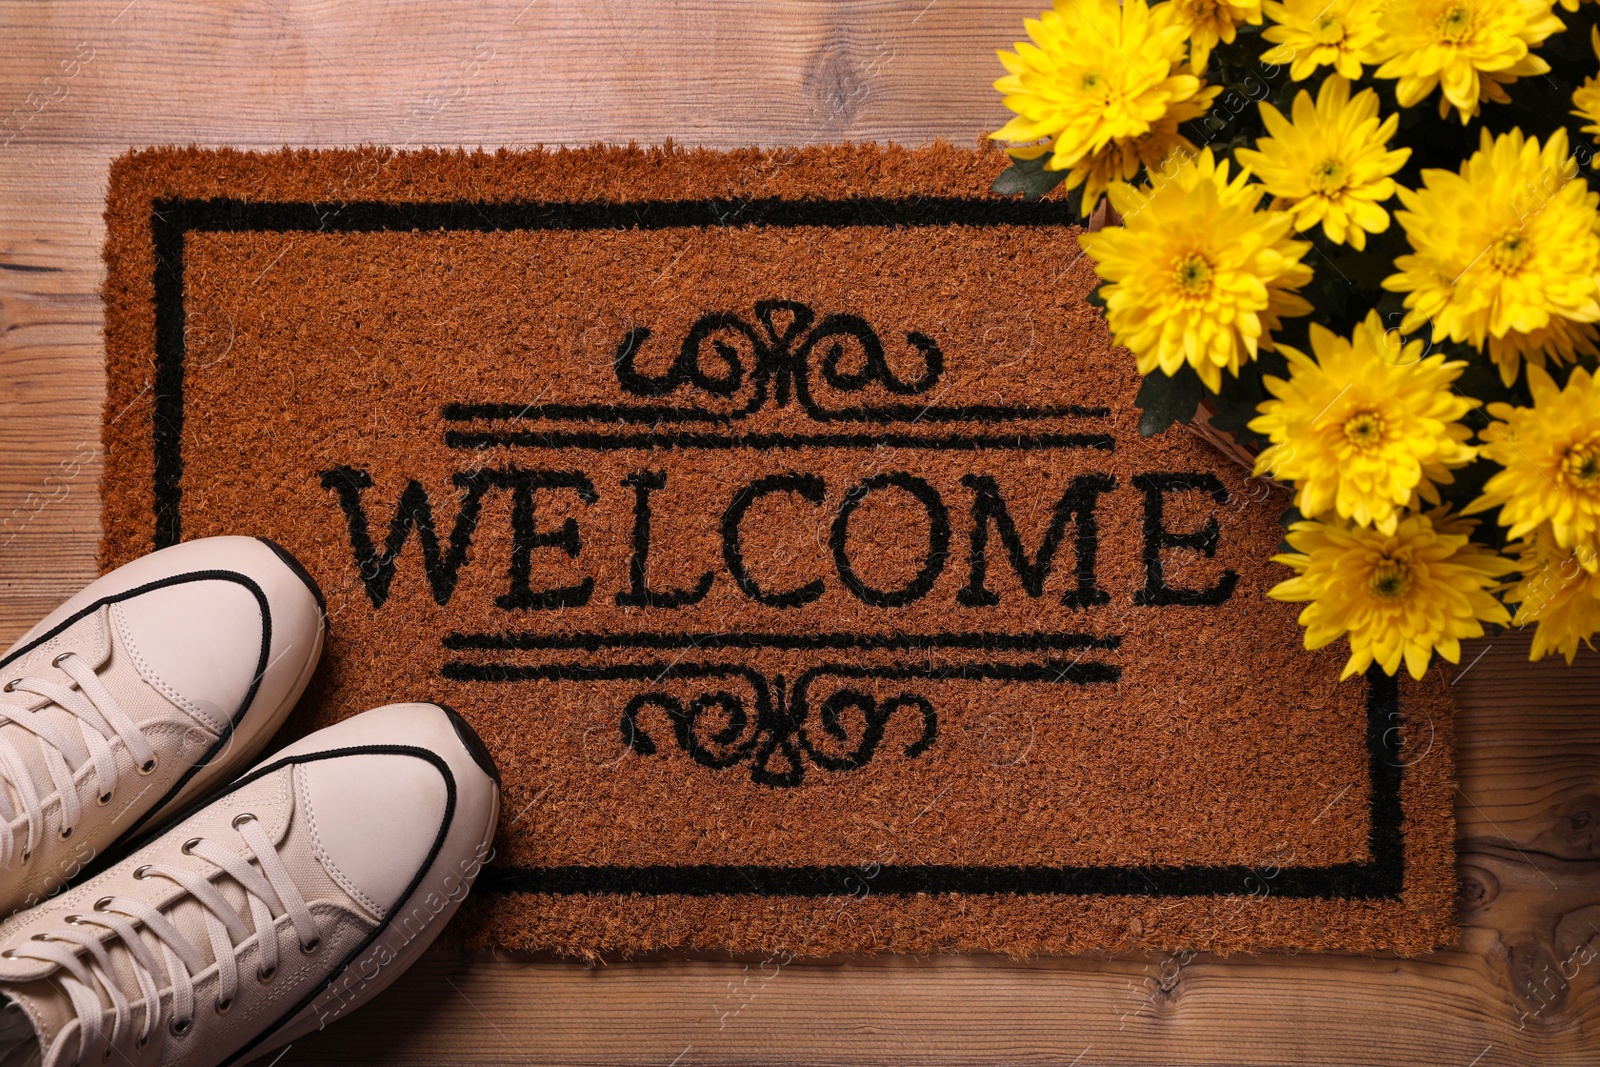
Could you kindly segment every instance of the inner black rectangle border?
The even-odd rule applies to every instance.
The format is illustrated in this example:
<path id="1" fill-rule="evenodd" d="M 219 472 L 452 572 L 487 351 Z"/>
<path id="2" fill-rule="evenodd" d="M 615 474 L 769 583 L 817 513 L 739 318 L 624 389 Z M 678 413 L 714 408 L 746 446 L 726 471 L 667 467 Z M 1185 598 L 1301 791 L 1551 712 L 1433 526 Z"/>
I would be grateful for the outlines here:
<path id="1" fill-rule="evenodd" d="M 155 372 L 153 405 L 154 547 L 167 547 L 181 541 L 185 354 L 184 251 L 188 232 L 380 232 L 641 229 L 743 227 L 1075 226 L 1079 221 L 1066 202 L 952 197 L 862 198 L 828 200 L 732 199 L 615 202 L 465 201 L 405 202 L 275 202 L 232 199 L 157 199 L 152 206 Z M 478 881 L 485 888 L 508 892 L 549 894 L 826 896 L 880 894 L 1128 895 L 1146 897 L 1274 896 L 1298 899 L 1399 899 L 1405 870 L 1399 739 L 1400 713 L 1398 683 L 1375 665 L 1367 670 L 1366 733 L 1369 762 L 1369 862 L 1316 867 L 1223 866 L 1079 867 L 880 864 L 805 866 L 716 865 L 487 867 Z"/>
<path id="2" fill-rule="evenodd" d="M 924 651 L 938 649 L 1017 652 L 1115 650 L 1120 646 L 1121 636 L 1066 632 L 1019 634 L 999 632 L 972 632 L 875 634 L 852 632 L 817 632 L 794 634 L 743 631 L 713 632 L 673 631 L 587 632 L 552 634 L 525 632 L 478 633 L 450 633 L 442 639 L 443 648 L 453 651 L 520 651 L 679 650 L 691 651 L 767 649 L 785 651 Z"/>
<path id="3" fill-rule="evenodd" d="M 630 434 L 568 432 L 537 430 L 451 431 L 444 433 L 446 446 L 453 449 L 484 450 L 499 447 L 602 451 L 673 449 L 735 449 L 780 450 L 819 448 L 956 450 L 961 451 L 1034 451 L 1046 449 L 1075 449 L 1114 450 L 1114 437 L 1105 433 L 944 435 L 934 436 L 889 433 L 845 434 L 750 434 L 728 435 L 658 431 Z"/>

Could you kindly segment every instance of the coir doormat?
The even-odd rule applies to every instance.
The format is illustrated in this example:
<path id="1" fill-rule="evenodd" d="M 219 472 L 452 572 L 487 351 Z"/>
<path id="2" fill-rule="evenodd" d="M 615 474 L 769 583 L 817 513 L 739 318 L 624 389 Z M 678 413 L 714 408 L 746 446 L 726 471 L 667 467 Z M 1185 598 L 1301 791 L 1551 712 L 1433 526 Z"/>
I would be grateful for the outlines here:
<path id="1" fill-rule="evenodd" d="M 1268 600 L 1282 498 L 1186 431 L 1140 439 L 1133 360 L 1110 346 L 1064 204 L 992 198 L 1000 156 L 937 146 L 731 152 L 626 149 L 486 154 L 140 151 L 113 165 L 108 211 L 105 566 L 185 538 L 227 533 L 270 535 L 302 559 L 327 592 L 332 623 L 326 663 L 291 728 L 299 732 L 396 698 L 450 702 L 478 727 L 506 775 L 503 822 L 470 929 L 487 944 L 575 952 L 710 948 L 820 955 L 842 951 L 982 949 L 1024 954 L 1124 947 L 1426 949 L 1452 936 L 1451 723 L 1444 681 L 1337 680 L 1342 652 L 1305 653 L 1293 607 Z"/>

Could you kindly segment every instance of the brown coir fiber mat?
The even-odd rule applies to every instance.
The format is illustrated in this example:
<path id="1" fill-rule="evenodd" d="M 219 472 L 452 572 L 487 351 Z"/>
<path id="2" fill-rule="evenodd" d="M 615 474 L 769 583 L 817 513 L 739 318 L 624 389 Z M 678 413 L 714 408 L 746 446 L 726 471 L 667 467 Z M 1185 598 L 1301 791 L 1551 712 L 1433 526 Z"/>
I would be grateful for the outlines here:
<path id="1" fill-rule="evenodd" d="M 1001 157 L 940 146 L 731 152 L 601 149 L 540 154 L 143 151 L 114 164 L 108 197 L 106 567 L 179 539 L 234 532 L 272 536 L 302 559 L 328 593 L 332 632 L 325 665 L 291 732 L 401 698 L 450 702 L 480 729 L 506 777 L 498 850 L 466 928 L 481 943 L 569 952 L 726 948 L 814 955 L 867 950 L 1051 953 L 1122 947 L 1427 949 L 1453 935 L 1450 719 L 1444 681 L 1337 680 L 1342 653 L 1304 653 L 1293 607 L 1268 601 L 1283 499 L 1185 430 L 1140 439 L 1133 369 L 1085 298 L 1093 279 L 1061 204 L 1002 201 L 986 194 Z"/>

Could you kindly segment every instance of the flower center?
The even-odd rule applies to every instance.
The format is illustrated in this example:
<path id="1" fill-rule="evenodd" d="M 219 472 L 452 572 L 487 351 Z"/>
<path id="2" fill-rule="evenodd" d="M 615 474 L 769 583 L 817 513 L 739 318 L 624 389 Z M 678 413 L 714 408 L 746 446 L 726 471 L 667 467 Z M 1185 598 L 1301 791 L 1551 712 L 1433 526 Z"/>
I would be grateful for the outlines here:
<path id="1" fill-rule="evenodd" d="M 1440 14 L 1436 23 L 1436 32 L 1440 39 L 1451 42 L 1459 42 L 1469 37 L 1473 29 L 1473 13 L 1470 5 L 1461 3 L 1452 3 Z"/>
<path id="2" fill-rule="evenodd" d="M 1347 440 L 1357 447 L 1365 450 L 1374 448 L 1381 444 L 1385 428 L 1385 423 L 1381 415 L 1372 411 L 1360 411 L 1351 416 L 1343 423 L 1342 430 Z"/>
<path id="3" fill-rule="evenodd" d="M 1600 443 L 1590 443 L 1569 448 L 1563 460 L 1562 469 L 1567 480 L 1577 488 L 1587 491 L 1600 490 Z"/>
<path id="4" fill-rule="evenodd" d="M 1369 582 L 1369 592 L 1375 597 L 1385 600 L 1395 600 L 1404 596 L 1412 582 L 1411 570 L 1408 566 L 1397 560 L 1384 558 L 1374 567 Z"/>
<path id="5" fill-rule="evenodd" d="M 1197 253 L 1188 253 L 1179 263 L 1175 272 L 1175 278 L 1178 288 L 1184 295 L 1197 296 L 1209 292 L 1213 276 L 1212 267 L 1203 256 Z"/>
<path id="6" fill-rule="evenodd" d="M 1505 231 L 1496 241 L 1490 251 L 1491 260 L 1495 267 L 1505 273 L 1514 273 L 1519 270 L 1532 252 L 1532 242 L 1519 227 Z"/>
<path id="7" fill-rule="evenodd" d="M 1313 167 L 1309 179 L 1309 185 L 1314 193 L 1327 194 L 1339 192 L 1348 184 L 1348 171 L 1340 160 L 1330 157 L 1322 160 Z"/>
<path id="8" fill-rule="evenodd" d="M 1317 44 L 1324 45 L 1338 44 L 1344 40 L 1345 32 L 1341 22 L 1336 18 L 1326 13 L 1316 18 L 1312 25 L 1312 37 Z"/>

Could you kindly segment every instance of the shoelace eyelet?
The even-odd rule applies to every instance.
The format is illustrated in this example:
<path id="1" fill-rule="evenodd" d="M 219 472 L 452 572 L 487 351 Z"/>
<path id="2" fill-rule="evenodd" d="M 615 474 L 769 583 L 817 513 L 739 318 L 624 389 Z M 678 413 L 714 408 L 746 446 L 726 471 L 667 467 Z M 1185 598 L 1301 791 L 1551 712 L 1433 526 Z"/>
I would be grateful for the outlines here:
<path id="1" fill-rule="evenodd" d="M 133 872 L 132 877 L 136 880 L 143 880 L 153 865 L 147 864 L 139 867 Z"/>
<path id="2" fill-rule="evenodd" d="M 258 968 L 256 975 L 258 981 L 263 984 L 271 983 L 277 972 L 277 966 L 266 968 Z"/>
<path id="3" fill-rule="evenodd" d="M 96 901 L 93 907 L 93 911 L 102 912 L 107 911 L 114 899 L 109 896 L 105 896 Z"/>
<path id="4" fill-rule="evenodd" d="M 69 924 L 76 925 L 82 924 L 82 917 L 76 913 L 66 916 L 63 921 Z"/>
<path id="5" fill-rule="evenodd" d="M 323 942 L 319 935 L 313 938 L 308 944 L 303 944 L 299 945 L 300 951 L 306 955 L 311 955 L 317 952 Z"/>
<path id="6" fill-rule="evenodd" d="M 110 1063 L 112 1052 L 111 1046 L 107 1045 L 102 1054 L 101 1063 Z"/>
<path id="7" fill-rule="evenodd" d="M 11 693 L 15 691 L 15 686 L 22 680 L 21 678 L 8 680 L 3 686 L 0 686 L 0 691 L 7 693 Z"/>
<path id="8" fill-rule="evenodd" d="M 146 1050 L 150 1043 L 150 1035 L 146 1034 L 140 1037 L 136 1047 L 138 1052 L 142 1052 Z"/>
<path id="9" fill-rule="evenodd" d="M 32 854 L 31 850 L 26 850 L 21 853 L 20 862 L 25 865 L 30 861 Z"/>
<path id="10" fill-rule="evenodd" d="M 180 851 L 185 855 L 190 855 L 194 847 L 201 843 L 202 839 L 197 837 L 188 840 L 182 845 Z"/>
<path id="11" fill-rule="evenodd" d="M 189 1032 L 193 1024 L 193 1020 L 177 1020 L 175 1019 L 169 1022 L 169 1032 L 175 1036 L 183 1036 Z"/>
<path id="12" fill-rule="evenodd" d="M 114 792 L 108 792 L 97 797 L 97 806 L 103 807 L 110 803 L 113 798 Z"/>
<path id="13" fill-rule="evenodd" d="M 60 830 L 59 834 L 60 840 L 69 840 L 73 834 L 73 828 L 69 827 L 65 827 Z"/>
<path id="14" fill-rule="evenodd" d="M 136 769 L 140 775 L 147 776 L 155 770 L 158 764 L 158 757 L 152 756 L 150 759 Z"/>
<path id="15" fill-rule="evenodd" d="M 59 668 L 66 659 L 70 658 L 75 654 L 69 651 L 61 653 L 54 657 L 51 662 L 53 667 Z"/>
<path id="16" fill-rule="evenodd" d="M 231 823 L 232 828 L 237 829 L 242 825 L 252 821 L 256 821 L 257 817 L 254 813 L 245 812 L 234 817 Z"/>
<path id="17" fill-rule="evenodd" d="M 230 1010 L 233 1004 L 233 997 L 219 998 L 215 1001 L 214 1008 L 217 1015 L 224 1015 Z"/>

